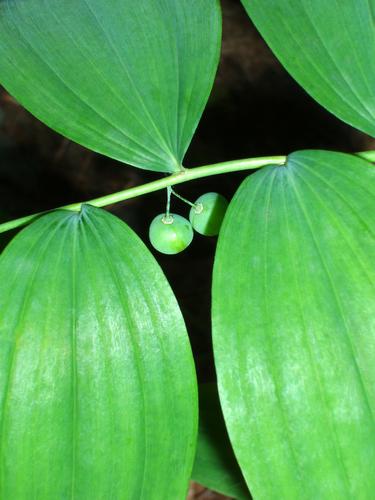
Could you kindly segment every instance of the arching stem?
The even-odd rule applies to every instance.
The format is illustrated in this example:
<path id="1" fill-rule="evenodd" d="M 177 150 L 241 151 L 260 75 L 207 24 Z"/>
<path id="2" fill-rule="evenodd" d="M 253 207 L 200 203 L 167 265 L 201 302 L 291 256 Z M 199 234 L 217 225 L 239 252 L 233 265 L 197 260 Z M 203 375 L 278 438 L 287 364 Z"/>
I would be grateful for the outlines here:
<path id="1" fill-rule="evenodd" d="M 84 202 L 80 202 L 64 206 L 58 208 L 75 211 L 79 211 L 83 204 L 90 204 L 97 207 L 103 207 L 117 203 L 122 201 L 153 192 L 182 183 L 201 178 L 232 172 L 242 171 L 260 168 L 271 164 L 276 165 L 284 165 L 286 161 L 287 156 L 267 156 L 240 160 L 231 161 L 198 167 L 183 170 L 158 180 L 114 193 Z M 0 224 L 0 233 L 5 232 L 25 225 L 50 211 L 46 211 L 33 214 Z M 375 151 L 360 152 L 355 154 L 364 159 L 375 162 Z"/>

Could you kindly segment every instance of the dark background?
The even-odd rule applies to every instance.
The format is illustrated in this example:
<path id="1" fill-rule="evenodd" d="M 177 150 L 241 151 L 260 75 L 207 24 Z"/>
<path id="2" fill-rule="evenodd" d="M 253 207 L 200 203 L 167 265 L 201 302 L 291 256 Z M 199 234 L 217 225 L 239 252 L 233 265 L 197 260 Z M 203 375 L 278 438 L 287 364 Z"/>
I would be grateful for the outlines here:
<path id="1" fill-rule="evenodd" d="M 375 148 L 374 140 L 337 120 L 311 99 L 282 68 L 252 25 L 238 0 L 223 0 L 224 32 L 221 62 L 212 94 L 185 161 L 186 167 L 249 157 L 277 154 L 287 154 L 297 149 L 316 148 L 355 151 Z M 63 138 L 36 120 L 0 88 L 0 217 L 5 220 L 74 202 L 86 200 L 156 179 L 159 175 L 124 165 L 94 153 Z M 182 309 L 191 338 L 200 380 L 214 379 L 210 335 L 210 282 L 216 239 L 197 235 L 188 250 L 176 256 L 165 256 L 154 253 L 171 283 Z M 153 217 L 164 210 L 166 192 L 162 191 L 108 207 L 111 211 L 123 219 L 148 243 L 147 233 L 149 224 Z M 243 178 L 250 173 L 233 173 L 192 182 L 175 188 L 179 193 L 193 201 L 206 191 L 218 191 L 230 199 Z M 188 216 L 188 208 L 175 199 L 172 211 Z"/>

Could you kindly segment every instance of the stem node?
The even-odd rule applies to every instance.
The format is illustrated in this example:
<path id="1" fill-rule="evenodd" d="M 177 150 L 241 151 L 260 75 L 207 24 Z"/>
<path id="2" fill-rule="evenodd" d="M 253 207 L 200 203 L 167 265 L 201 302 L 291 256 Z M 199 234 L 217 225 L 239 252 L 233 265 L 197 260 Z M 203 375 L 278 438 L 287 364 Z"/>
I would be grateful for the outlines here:
<path id="1" fill-rule="evenodd" d="M 201 178 L 232 172 L 242 171 L 260 168 L 271 164 L 276 165 L 285 165 L 287 156 L 267 156 L 247 159 L 230 161 L 221 163 L 192 168 L 181 167 L 181 170 L 161 179 L 148 183 L 108 195 L 94 199 L 85 203 L 98 207 L 103 207 L 129 199 L 163 189 L 167 187 Z M 47 211 L 26 216 L 0 224 L 0 233 L 5 232 L 30 223 L 39 217 L 49 212 Z M 369 161 L 375 161 L 375 151 L 368 151 L 355 154 Z M 58 208 L 75 211 L 79 211 L 83 203 L 79 202 Z"/>

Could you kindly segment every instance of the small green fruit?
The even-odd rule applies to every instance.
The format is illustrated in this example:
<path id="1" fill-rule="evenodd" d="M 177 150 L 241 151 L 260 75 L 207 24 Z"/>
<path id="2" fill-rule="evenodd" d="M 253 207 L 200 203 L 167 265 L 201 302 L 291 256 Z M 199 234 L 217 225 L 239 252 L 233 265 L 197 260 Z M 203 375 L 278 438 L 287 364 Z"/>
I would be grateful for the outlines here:
<path id="1" fill-rule="evenodd" d="M 195 206 L 191 208 L 189 218 L 194 229 L 199 233 L 206 236 L 213 236 L 218 234 L 228 205 L 227 201 L 221 194 L 210 192 L 199 197 L 194 204 Z"/>
<path id="2" fill-rule="evenodd" d="M 176 214 L 171 214 L 167 216 L 164 214 L 160 214 L 154 218 L 150 225 L 149 234 L 150 242 L 155 249 L 162 253 L 171 255 L 179 253 L 189 246 L 193 238 L 193 230 L 189 221 L 185 218 Z"/>

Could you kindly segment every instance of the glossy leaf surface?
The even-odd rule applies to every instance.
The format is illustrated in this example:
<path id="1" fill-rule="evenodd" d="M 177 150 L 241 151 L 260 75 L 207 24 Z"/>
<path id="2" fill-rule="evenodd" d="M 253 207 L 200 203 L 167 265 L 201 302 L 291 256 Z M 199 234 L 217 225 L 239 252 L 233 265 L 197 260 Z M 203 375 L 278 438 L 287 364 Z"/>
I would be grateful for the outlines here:
<path id="1" fill-rule="evenodd" d="M 99 0 L 26 0 L 0 0 L 0 81 L 28 110 L 51 127 L 73 140 L 101 153 L 136 166 L 157 171 L 173 171 L 178 170 L 207 100 L 213 81 L 218 61 L 221 29 L 218 0 L 113 0 L 106 2 Z"/>
<path id="2" fill-rule="evenodd" d="M 45 216 L 20 233 L 5 250 L 0 259 L 0 383 L 1 461 L 0 497 L 6 499 L 94 499 L 176 499 L 185 497 L 194 457 L 197 413 L 195 371 L 184 323 L 175 299 L 163 274 L 146 247 L 123 222 L 100 209 L 85 207 L 81 214 L 59 211 Z"/>
<path id="3" fill-rule="evenodd" d="M 204 486 L 221 493 L 236 499 L 248 499 L 250 498 L 247 488 L 233 452 L 227 433 L 219 401 L 216 383 L 206 383 L 199 386 L 199 427 L 197 449 L 192 475 L 192 479 Z"/>
<path id="4" fill-rule="evenodd" d="M 254 499 L 371 499 L 375 490 L 375 427 L 374 423 L 375 401 L 375 169 L 372 164 L 353 156 L 330 152 L 306 151 L 291 154 L 286 167 L 269 166 L 246 178 L 230 205 L 220 233 L 214 272 L 213 295 L 213 327 L 215 360 L 221 401 L 232 444 Z"/>
<path id="5" fill-rule="evenodd" d="M 374 2 L 366 0 L 343 0 L 337 1 L 313 0 L 241 0 L 244 6 L 268 44 L 285 67 L 298 82 L 321 104 L 341 119 L 375 137 L 375 57 Z"/>

